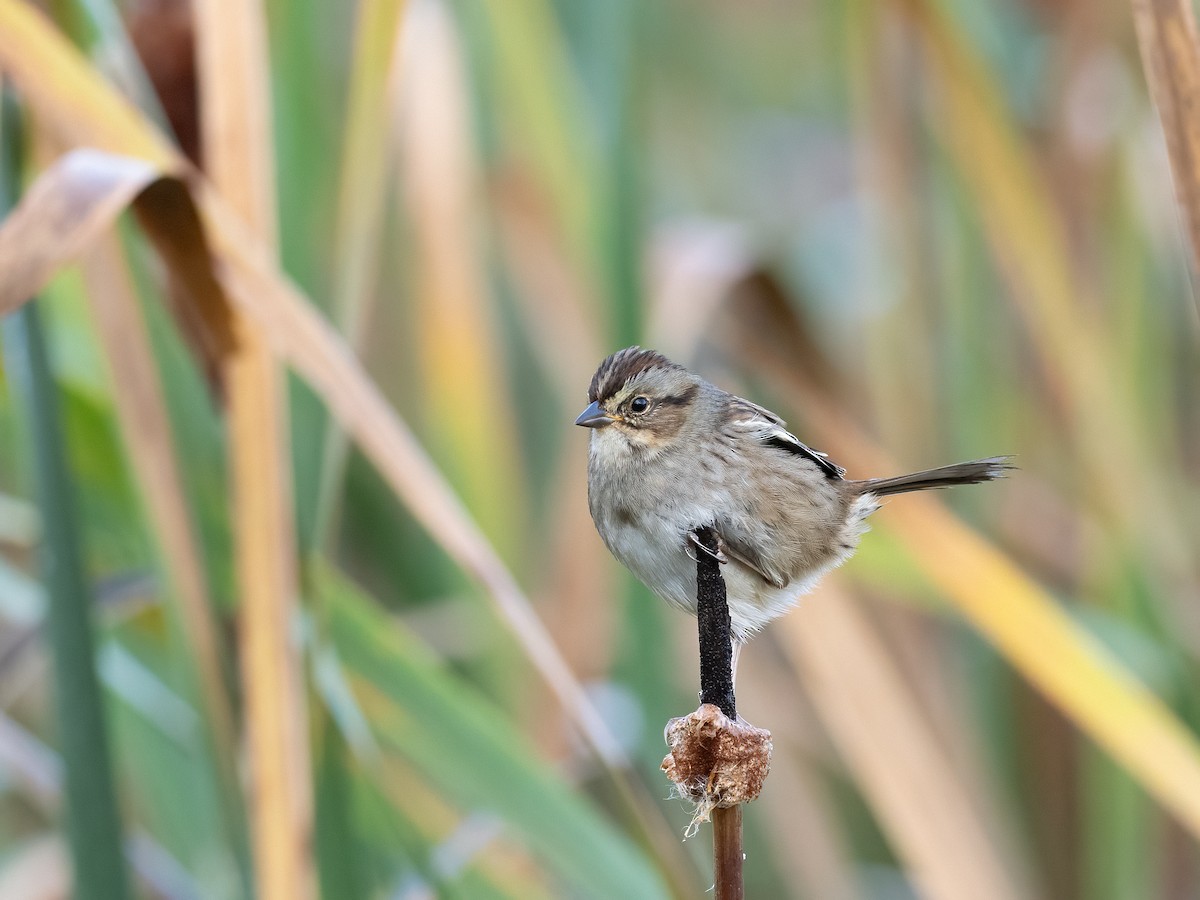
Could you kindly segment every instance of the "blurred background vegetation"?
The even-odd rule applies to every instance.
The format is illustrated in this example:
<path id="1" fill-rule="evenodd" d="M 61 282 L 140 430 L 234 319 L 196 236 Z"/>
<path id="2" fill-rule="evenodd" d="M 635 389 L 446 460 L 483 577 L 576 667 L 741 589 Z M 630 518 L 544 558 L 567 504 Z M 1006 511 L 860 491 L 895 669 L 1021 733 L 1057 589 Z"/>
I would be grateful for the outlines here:
<path id="1" fill-rule="evenodd" d="M 55 897 L 82 897 L 701 897 L 712 872 L 707 831 L 683 841 L 689 814 L 659 773 L 665 720 L 695 706 L 695 624 L 654 599 L 606 555 L 585 510 L 586 434 L 571 427 L 596 362 L 626 344 L 653 346 L 786 416 L 795 432 L 864 478 L 998 453 L 1016 453 L 1020 471 L 1002 484 L 888 504 L 856 558 L 742 655 L 739 711 L 775 735 L 774 767 L 762 798 L 746 809 L 747 896 L 819 898 L 1185 898 L 1200 895 L 1200 563 L 1200 333 L 1162 126 L 1148 94 L 1131 9 L 1120 2 L 884 2 L 481 0 L 228 0 L 0 0 L 4 208 L 28 201 L 0 233 L 0 313 L 7 313 L 0 371 L 0 897 Z M 100 213 L 96 198 L 135 173 L 117 156 L 148 159 L 153 172 Z"/>

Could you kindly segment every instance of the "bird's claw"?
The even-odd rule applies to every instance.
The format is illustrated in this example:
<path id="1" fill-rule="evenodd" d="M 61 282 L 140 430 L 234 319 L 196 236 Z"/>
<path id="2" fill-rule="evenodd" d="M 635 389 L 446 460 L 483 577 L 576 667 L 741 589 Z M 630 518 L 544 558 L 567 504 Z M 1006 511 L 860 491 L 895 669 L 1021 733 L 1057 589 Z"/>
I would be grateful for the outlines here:
<path id="1" fill-rule="evenodd" d="M 701 542 L 697 535 L 693 532 L 688 532 L 688 543 L 702 551 L 714 559 L 720 564 L 725 564 L 729 561 L 719 546 L 715 552 L 711 550 Z M 694 561 L 698 561 L 690 547 L 685 547 L 685 551 L 689 557 Z"/>

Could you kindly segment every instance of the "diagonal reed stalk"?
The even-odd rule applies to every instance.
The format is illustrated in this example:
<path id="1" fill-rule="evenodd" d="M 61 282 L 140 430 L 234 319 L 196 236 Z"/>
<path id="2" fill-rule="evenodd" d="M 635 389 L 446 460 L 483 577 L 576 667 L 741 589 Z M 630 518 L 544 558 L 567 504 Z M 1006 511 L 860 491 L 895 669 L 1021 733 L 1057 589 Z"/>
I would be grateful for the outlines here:
<path id="1" fill-rule="evenodd" d="M 117 414 L 125 445 L 162 558 L 162 565 L 176 595 L 184 634 L 194 657 L 199 696 L 213 745 L 214 762 L 223 789 L 229 832 L 235 836 L 241 834 L 240 792 L 236 774 L 237 734 L 221 661 L 221 648 L 209 590 L 178 461 L 179 457 L 147 328 L 117 240 L 109 235 L 83 257 L 81 267 L 98 337 L 109 365 Z"/>
<path id="2" fill-rule="evenodd" d="M 198 207 L 191 209 L 182 183 L 167 181 L 146 188 L 155 167 L 164 175 L 179 171 L 180 162 L 153 130 L 99 81 L 86 76 L 87 66 L 38 16 L 13 0 L 0 0 L 0 24 L 13 39 L 0 43 L 0 65 L 14 73 L 33 104 L 49 115 L 48 121 L 65 141 L 105 146 L 150 160 L 151 167 L 111 157 L 104 173 L 84 171 L 81 185 L 57 184 L 72 200 L 56 195 L 52 186 L 82 159 L 70 156 L 46 186 L 48 195 L 42 209 L 29 214 L 29 223 L 10 230 L 13 237 L 44 227 L 43 214 L 50 214 L 67 236 L 56 249 L 75 252 L 92 239 L 103 218 L 112 216 L 142 190 L 137 206 L 141 220 L 169 264 L 188 280 L 199 314 L 215 333 L 223 329 L 223 287 L 234 304 L 261 323 L 271 323 L 275 345 L 327 404 L 332 415 L 357 443 L 399 498 L 459 566 L 482 585 L 535 669 L 541 674 L 584 739 L 614 778 L 619 797 L 666 859 L 679 857 L 679 845 L 663 827 L 655 806 L 621 772 L 628 760 L 548 635 L 525 594 L 419 444 L 340 340 L 299 292 L 264 255 L 259 240 L 207 184 L 191 182 Z M 39 266 L 17 270 L 24 280 L 0 292 L 0 310 L 20 305 L 22 284 L 38 285 L 56 267 L 41 259 Z M 220 261 L 216 285 L 207 255 L 209 249 Z M 87 195 L 81 211 L 67 218 L 57 218 Z M 40 78 L 47 65 L 61 72 L 56 80 Z M 106 177 L 116 179 L 107 193 L 98 189 Z M 208 249 L 198 231 L 202 223 L 212 247 Z"/>

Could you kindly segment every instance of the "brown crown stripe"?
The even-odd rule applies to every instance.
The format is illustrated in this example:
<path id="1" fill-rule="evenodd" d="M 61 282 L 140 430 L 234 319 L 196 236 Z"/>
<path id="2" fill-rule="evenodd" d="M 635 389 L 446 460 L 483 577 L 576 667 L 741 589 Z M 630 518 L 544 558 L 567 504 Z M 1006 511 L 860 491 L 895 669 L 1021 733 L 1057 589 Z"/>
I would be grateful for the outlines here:
<path id="1" fill-rule="evenodd" d="M 601 363 L 591 381 L 588 392 L 589 401 L 595 402 L 609 399 L 634 377 L 650 369 L 677 369 L 682 368 L 656 351 L 633 346 L 619 351 L 611 355 Z"/>

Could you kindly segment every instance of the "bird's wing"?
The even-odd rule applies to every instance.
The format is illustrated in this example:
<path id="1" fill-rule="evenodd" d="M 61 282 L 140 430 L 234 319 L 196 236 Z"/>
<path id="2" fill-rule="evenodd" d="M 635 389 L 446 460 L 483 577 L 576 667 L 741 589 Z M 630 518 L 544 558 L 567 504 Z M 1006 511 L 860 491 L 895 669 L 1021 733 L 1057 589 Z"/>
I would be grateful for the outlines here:
<path id="1" fill-rule="evenodd" d="M 718 521 L 714 529 L 719 538 L 719 549 L 728 557 L 755 571 L 768 583 L 777 588 L 785 588 L 790 580 L 789 576 L 771 566 L 761 554 L 753 542 L 749 541 L 749 534 L 736 528 L 728 521 Z"/>
<path id="2" fill-rule="evenodd" d="M 778 415 L 758 405 L 739 397 L 733 397 L 735 413 L 731 423 L 756 432 L 760 441 L 765 444 L 806 458 L 813 462 L 831 479 L 843 479 L 846 470 L 830 460 L 827 454 L 809 447 L 800 441 L 786 429 L 786 424 Z"/>

